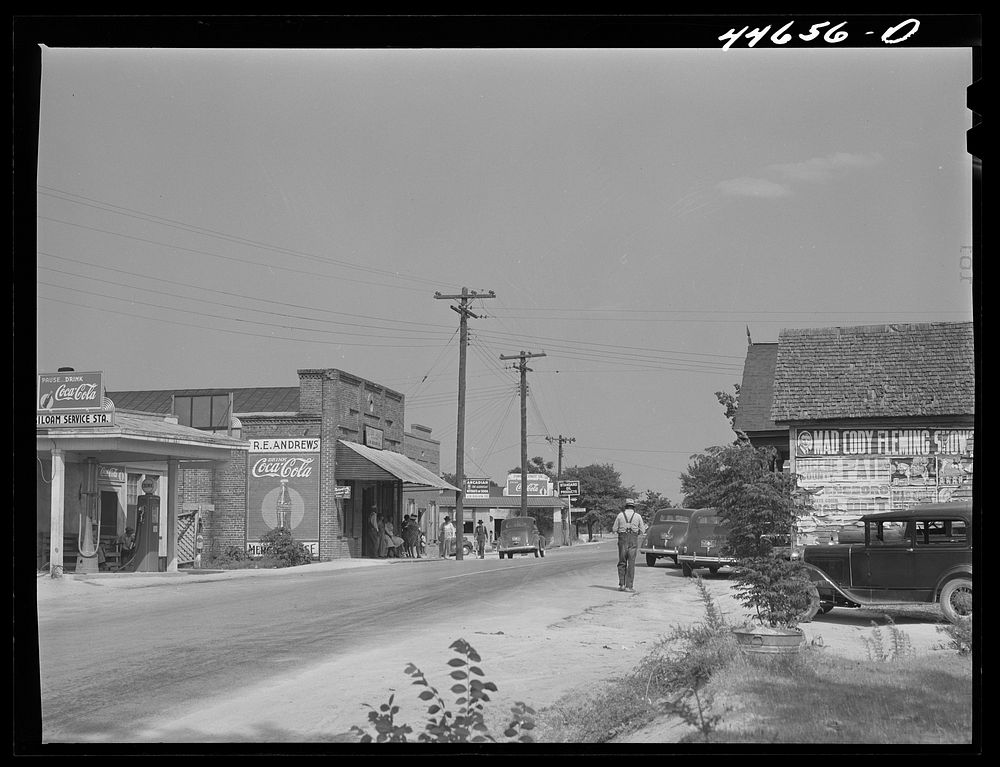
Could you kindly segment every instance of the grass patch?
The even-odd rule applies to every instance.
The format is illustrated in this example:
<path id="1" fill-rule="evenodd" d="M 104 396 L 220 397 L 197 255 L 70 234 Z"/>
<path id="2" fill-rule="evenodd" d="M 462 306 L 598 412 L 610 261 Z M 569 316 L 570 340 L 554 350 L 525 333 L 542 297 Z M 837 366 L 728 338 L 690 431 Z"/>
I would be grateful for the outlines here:
<path id="1" fill-rule="evenodd" d="M 716 742 L 809 744 L 820 743 L 862 744 L 963 744 L 972 743 L 972 661 L 964 656 L 902 657 L 889 662 L 848 660 L 823 654 L 820 650 L 807 649 L 797 657 L 767 662 L 737 657 L 730 665 L 715 674 L 709 687 L 717 700 L 739 700 L 738 710 L 727 713 L 712 736 Z"/>
<path id="2" fill-rule="evenodd" d="M 850 744 L 972 744 L 973 679 L 970 626 L 944 629 L 956 654 L 915 655 L 908 636 L 886 614 L 884 627 L 873 621 L 871 637 L 867 639 L 868 661 L 856 661 L 825 653 L 821 648 L 807 647 L 794 655 L 757 655 L 740 653 L 729 629 L 699 578 L 694 581 L 705 609 L 705 620 L 663 636 L 627 678 L 612 682 L 593 694 L 572 694 L 540 713 L 536 720 L 539 741 L 561 743 L 604 743 L 668 716 L 678 725 L 675 734 L 679 743 Z"/>

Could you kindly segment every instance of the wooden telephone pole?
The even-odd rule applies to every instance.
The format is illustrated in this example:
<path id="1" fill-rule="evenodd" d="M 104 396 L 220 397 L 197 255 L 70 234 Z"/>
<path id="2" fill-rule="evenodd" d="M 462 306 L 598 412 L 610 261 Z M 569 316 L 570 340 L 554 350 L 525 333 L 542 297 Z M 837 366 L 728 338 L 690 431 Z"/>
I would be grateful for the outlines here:
<path id="1" fill-rule="evenodd" d="M 561 476 L 563 449 L 564 444 L 575 442 L 575 438 L 571 437 L 565 437 L 560 434 L 558 438 L 545 437 L 549 443 L 558 442 L 558 457 L 556 487 L 558 492 Z M 572 496 L 569 501 L 570 507 L 564 510 L 563 517 L 563 540 L 566 545 L 570 545 L 570 539 L 569 532 L 572 501 Z"/>
<path id="2" fill-rule="evenodd" d="M 526 380 L 526 373 L 531 370 L 526 365 L 526 359 L 537 357 L 545 357 L 546 353 L 531 353 L 522 351 L 517 355 L 500 355 L 501 360 L 519 359 L 519 363 L 515 366 L 520 370 L 520 396 L 521 418 L 521 501 L 520 516 L 527 516 L 527 436 L 526 395 L 527 391 Z"/>
<path id="3" fill-rule="evenodd" d="M 457 431 L 455 483 L 459 490 L 456 496 L 455 524 L 456 528 L 456 560 L 463 560 L 464 522 L 462 501 L 464 478 L 464 438 L 467 334 L 467 317 L 478 318 L 468 307 L 468 301 L 477 298 L 495 298 L 495 293 L 491 290 L 485 294 L 463 288 L 460 295 L 445 295 L 435 291 L 435 299 L 459 300 L 462 305 L 449 307 L 460 315 L 460 347 Z"/>

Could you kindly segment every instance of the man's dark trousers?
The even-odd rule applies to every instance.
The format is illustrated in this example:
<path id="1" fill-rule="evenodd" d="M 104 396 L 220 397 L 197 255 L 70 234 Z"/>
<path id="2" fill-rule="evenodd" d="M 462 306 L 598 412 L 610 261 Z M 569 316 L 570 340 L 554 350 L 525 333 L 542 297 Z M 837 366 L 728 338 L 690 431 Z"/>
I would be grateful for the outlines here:
<path id="1" fill-rule="evenodd" d="M 638 534 L 634 532 L 623 532 L 618 534 L 618 550 L 619 556 L 617 568 L 620 587 L 633 588 L 635 564 L 638 548 Z"/>

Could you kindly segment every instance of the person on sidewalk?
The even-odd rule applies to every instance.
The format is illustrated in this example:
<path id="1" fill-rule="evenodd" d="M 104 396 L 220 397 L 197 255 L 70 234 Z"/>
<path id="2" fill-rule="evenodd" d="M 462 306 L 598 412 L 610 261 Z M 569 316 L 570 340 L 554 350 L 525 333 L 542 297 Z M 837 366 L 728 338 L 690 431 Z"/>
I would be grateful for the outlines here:
<path id="1" fill-rule="evenodd" d="M 643 519 L 635 510 L 635 501 L 631 499 L 626 499 L 624 510 L 618 514 L 613 525 L 612 532 L 618 535 L 618 561 L 617 566 L 619 586 L 619 591 L 626 591 L 633 592 L 635 561 L 638 549 L 638 539 L 645 531 L 645 525 Z"/>
<path id="2" fill-rule="evenodd" d="M 483 520 L 479 520 L 475 530 L 475 538 L 478 556 L 482 559 L 485 557 L 485 548 L 488 541 L 488 531 L 484 525 Z"/>

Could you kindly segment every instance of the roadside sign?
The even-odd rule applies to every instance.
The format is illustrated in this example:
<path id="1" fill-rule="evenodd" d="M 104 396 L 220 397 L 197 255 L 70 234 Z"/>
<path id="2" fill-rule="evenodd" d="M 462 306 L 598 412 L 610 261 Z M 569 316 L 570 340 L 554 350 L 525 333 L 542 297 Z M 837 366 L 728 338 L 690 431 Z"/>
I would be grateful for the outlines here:
<path id="1" fill-rule="evenodd" d="M 576 497 L 580 495 L 580 482 L 577 480 L 561 480 L 559 483 L 559 495 L 562 497 Z"/>

